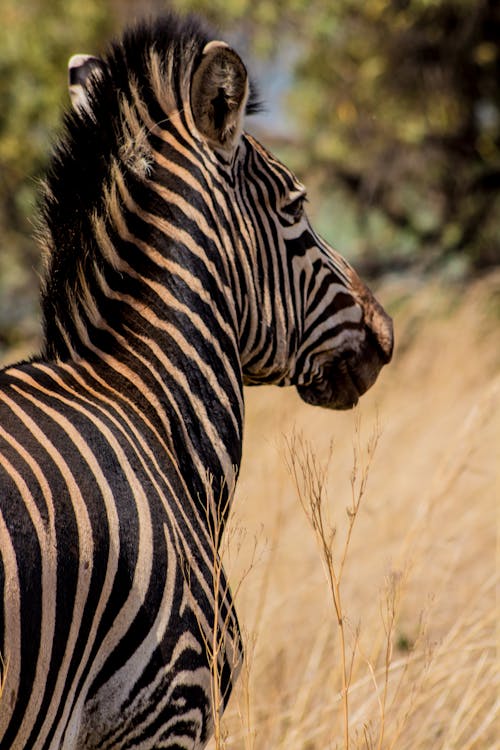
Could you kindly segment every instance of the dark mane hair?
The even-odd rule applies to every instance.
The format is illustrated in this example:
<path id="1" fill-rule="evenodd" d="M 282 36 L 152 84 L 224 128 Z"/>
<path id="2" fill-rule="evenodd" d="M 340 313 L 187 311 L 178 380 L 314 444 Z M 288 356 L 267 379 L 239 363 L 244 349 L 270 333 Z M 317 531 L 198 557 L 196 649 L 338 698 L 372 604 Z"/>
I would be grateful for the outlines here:
<path id="1" fill-rule="evenodd" d="M 55 148 L 45 181 L 45 190 L 41 205 L 39 234 L 44 254 L 45 265 L 41 304 L 46 338 L 55 341 L 58 335 L 54 321 L 62 312 L 63 305 L 75 300 L 79 274 L 91 273 L 91 264 L 100 260 L 93 229 L 95 216 L 105 212 L 105 193 L 111 182 L 111 166 L 117 163 L 128 185 L 133 184 L 139 179 L 123 160 L 123 144 L 127 137 L 123 122 L 124 100 L 133 106 L 135 91 L 139 94 L 155 123 L 165 121 L 167 114 L 157 100 L 151 81 L 150 61 L 152 52 L 156 55 L 165 74 L 165 85 L 181 111 L 182 96 L 181 85 L 186 73 L 195 68 L 206 44 L 219 36 L 196 16 L 179 17 L 172 12 L 155 19 L 137 23 L 111 44 L 102 56 L 103 72 L 88 94 L 92 112 L 68 110 L 64 117 L 62 132 Z M 252 85 L 246 114 L 252 114 L 260 108 Z M 60 341 L 56 348 L 59 353 L 66 348 Z"/>
<path id="2" fill-rule="evenodd" d="M 154 21 L 138 23 L 126 31 L 120 40 L 113 41 L 102 57 L 105 66 L 103 75 L 89 94 L 92 104 L 93 117 L 86 112 L 66 111 L 62 133 L 55 149 L 46 179 L 47 190 L 42 208 L 42 217 L 50 232 L 53 246 L 58 246 L 58 239 L 66 240 L 66 228 L 70 222 L 75 239 L 87 235 L 88 223 L 91 219 L 93 210 L 98 209 L 102 198 L 102 186 L 106 183 L 112 158 L 119 159 L 123 136 L 120 106 L 120 98 L 131 96 L 130 87 L 132 79 L 150 107 L 155 107 L 151 89 L 148 85 L 148 56 L 153 48 L 160 56 L 171 56 L 173 61 L 173 79 L 170 83 L 175 85 L 179 68 L 193 62 L 213 35 L 196 17 L 182 19 L 170 13 Z M 158 121 L 165 117 L 165 113 L 157 111 Z M 174 89 L 173 93 L 178 97 L 180 93 Z"/>

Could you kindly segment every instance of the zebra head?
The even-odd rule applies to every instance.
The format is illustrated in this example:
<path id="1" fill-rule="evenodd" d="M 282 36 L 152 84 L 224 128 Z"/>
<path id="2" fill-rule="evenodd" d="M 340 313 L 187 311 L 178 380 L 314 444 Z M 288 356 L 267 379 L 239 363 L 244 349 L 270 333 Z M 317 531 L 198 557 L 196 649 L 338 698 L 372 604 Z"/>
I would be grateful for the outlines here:
<path id="1" fill-rule="evenodd" d="M 295 385 L 301 397 L 308 403 L 335 409 L 347 409 L 354 406 L 360 397 L 375 381 L 383 365 L 391 361 L 393 346 L 393 328 L 391 319 L 349 263 L 315 232 L 308 219 L 305 207 L 307 196 L 306 189 L 289 170 L 250 136 L 243 137 L 248 167 L 246 187 L 251 193 L 258 190 L 260 199 L 254 203 L 252 221 L 257 228 L 256 239 L 268 271 L 265 289 L 259 289 L 261 331 L 251 341 L 250 352 L 244 371 L 246 383 L 274 382 L 280 385 Z M 272 312 L 266 321 L 267 309 Z M 268 335 L 262 335 L 263 325 Z"/>
<path id="2" fill-rule="evenodd" d="M 120 131 L 111 150 L 119 153 L 121 175 L 133 174 L 129 183 L 141 181 L 142 210 L 148 186 L 154 189 L 154 214 L 168 216 L 172 242 L 187 223 L 198 246 L 210 249 L 210 264 L 218 284 L 205 277 L 200 280 L 220 310 L 225 310 L 235 333 L 244 384 L 295 385 L 305 402 L 337 409 L 351 408 L 376 379 L 382 366 L 390 361 L 393 347 L 392 321 L 347 261 L 314 232 L 305 212 L 306 190 L 292 172 L 243 129 L 244 117 L 255 109 L 255 99 L 244 63 L 232 48 L 192 26 L 179 42 L 162 25 L 128 35 L 106 60 L 80 54 L 70 60 L 70 93 L 76 113 L 88 123 L 108 128 L 106 107 L 100 102 L 113 100 L 115 129 Z M 169 253 L 162 251 L 168 265 Z"/>
<path id="3" fill-rule="evenodd" d="M 258 281 L 245 282 L 253 293 L 244 310 L 242 360 L 245 384 L 272 383 L 297 386 L 299 394 L 308 403 L 339 409 L 350 408 L 375 381 L 382 366 L 390 361 L 393 348 L 393 322 L 349 263 L 313 231 L 305 210 L 306 189 L 286 167 L 253 138 L 241 130 L 249 88 L 246 70 L 238 55 L 223 42 L 211 42 L 204 48 L 202 61 L 192 77 L 191 104 L 195 124 L 212 149 L 231 158 L 238 191 L 235 197 L 241 213 L 241 225 L 251 226 L 249 252 L 258 270 L 267 269 Z"/>

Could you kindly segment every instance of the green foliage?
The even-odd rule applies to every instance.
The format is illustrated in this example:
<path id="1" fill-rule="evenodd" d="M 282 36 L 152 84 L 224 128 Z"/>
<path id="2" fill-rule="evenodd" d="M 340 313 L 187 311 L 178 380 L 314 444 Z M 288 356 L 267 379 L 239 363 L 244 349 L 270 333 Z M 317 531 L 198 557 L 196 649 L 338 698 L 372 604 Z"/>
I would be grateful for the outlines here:
<path id="1" fill-rule="evenodd" d="M 53 131 L 60 116 L 61 105 L 66 92 L 66 66 L 68 58 L 81 45 L 93 47 L 106 30 L 106 14 L 99 0 L 88 0 L 84 3 L 74 0 L 52 0 L 49 11 L 46 3 L 35 0 L 4 0 L 0 33 L 0 156 L 3 170 L 7 170 L 10 187 L 17 188 L 27 173 L 37 173 L 45 161 Z"/>
<path id="2" fill-rule="evenodd" d="M 324 203 L 318 214 L 331 217 L 323 225 L 329 234 L 347 215 L 357 215 L 357 229 L 351 239 L 369 271 L 415 264 L 424 268 L 447 268 L 455 276 L 500 262 L 500 9 L 495 0 L 315 0 L 232 0 L 176 0 L 182 9 L 199 10 L 227 28 L 237 25 L 244 40 L 250 41 L 256 54 L 276 55 L 291 47 L 296 51 L 295 81 L 288 99 L 298 135 L 291 161 L 304 179 L 318 185 Z"/>
<path id="3" fill-rule="evenodd" d="M 108 16 L 100 0 L 51 0 L 50 5 L 40 0 L 3 0 L 0 30 L 0 242 L 0 355 L 2 347 L 34 333 L 34 326 L 25 324 L 33 315 L 38 280 L 31 267 L 39 264 L 38 251 L 32 238 L 35 208 L 38 192 L 38 179 L 42 176 L 67 93 L 66 68 L 69 56 L 80 49 L 94 49 L 97 43 L 109 33 Z"/>
<path id="4" fill-rule="evenodd" d="M 266 140 L 314 189 L 320 228 L 344 248 L 358 255 L 372 271 L 416 263 L 424 267 L 447 266 L 455 275 L 497 263 L 500 256 L 500 10 L 494 0 L 219 0 L 171 0 L 177 10 L 201 12 L 223 33 L 230 33 L 272 66 L 279 58 L 296 62 L 295 79 L 289 91 L 290 128 L 281 141 Z M 150 0 L 142 5 L 126 0 L 3 0 L 0 40 L 0 339 L 11 340 L 21 314 L 24 289 L 35 298 L 36 276 L 28 269 L 38 264 L 38 251 L 32 239 L 38 177 L 42 175 L 67 96 L 66 62 L 76 52 L 98 52 L 109 37 L 140 14 L 159 12 L 167 6 L 166 0 Z"/>
<path id="5" fill-rule="evenodd" d="M 327 4 L 318 0 L 312 2 L 305 35 L 310 41 L 298 66 L 297 83 L 292 95 L 293 107 L 299 112 L 309 169 L 323 174 L 323 184 L 338 184 L 354 199 L 367 230 L 367 249 L 372 261 L 393 249 L 403 242 L 411 249 L 411 259 L 431 266 L 458 254 L 474 269 L 500 261 L 500 45 L 500 16 L 497 3 L 472 0 L 372 0 L 364 4 L 350 0 Z M 393 230 L 387 246 L 388 231 Z"/>

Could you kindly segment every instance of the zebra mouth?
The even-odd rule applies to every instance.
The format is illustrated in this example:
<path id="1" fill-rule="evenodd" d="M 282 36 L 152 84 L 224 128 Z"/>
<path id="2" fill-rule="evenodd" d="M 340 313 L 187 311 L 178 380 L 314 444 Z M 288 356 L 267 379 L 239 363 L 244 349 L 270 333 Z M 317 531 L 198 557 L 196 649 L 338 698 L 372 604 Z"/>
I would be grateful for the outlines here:
<path id="1" fill-rule="evenodd" d="M 307 385 L 298 385 L 297 390 L 301 398 L 308 404 L 339 410 L 347 410 L 352 408 L 358 403 L 359 397 L 367 390 L 357 380 L 355 374 L 350 371 L 346 362 L 342 361 L 333 366 L 325 367 L 314 381 Z"/>
<path id="2" fill-rule="evenodd" d="M 307 403 L 337 410 L 347 410 L 352 408 L 357 404 L 359 399 L 374 383 L 385 361 L 383 357 L 374 351 L 369 359 L 363 358 L 356 354 L 334 358 L 323 366 L 310 384 L 297 386 L 297 390 L 302 399 Z"/>

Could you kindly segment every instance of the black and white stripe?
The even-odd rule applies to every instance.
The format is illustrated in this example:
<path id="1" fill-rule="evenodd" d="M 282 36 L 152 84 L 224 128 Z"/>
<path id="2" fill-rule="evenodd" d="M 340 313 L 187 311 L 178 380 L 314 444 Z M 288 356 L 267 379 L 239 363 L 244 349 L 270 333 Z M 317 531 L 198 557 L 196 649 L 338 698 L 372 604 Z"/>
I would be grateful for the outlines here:
<path id="1" fill-rule="evenodd" d="M 202 748 L 210 735 L 212 720 L 210 676 L 205 641 L 219 622 L 221 691 L 226 701 L 240 660 L 238 628 L 224 580 L 218 597 L 214 595 L 214 528 L 223 523 L 241 459 L 244 384 L 296 385 L 304 400 L 332 408 L 349 408 L 372 383 L 392 352 L 392 330 L 390 320 L 345 260 L 314 233 L 303 210 L 305 189 L 285 167 L 242 129 L 243 117 L 256 107 L 243 63 L 229 46 L 213 40 L 199 22 L 169 16 L 131 30 L 101 58 L 79 55 L 70 60 L 70 91 L 74 107 L 47 175 L 41 231 L 46 266 L 42 296 L 44 342 L 40 356 L 0 372 L 0 651 L 1 655 L 0 746 L 4 750 Z"/>

